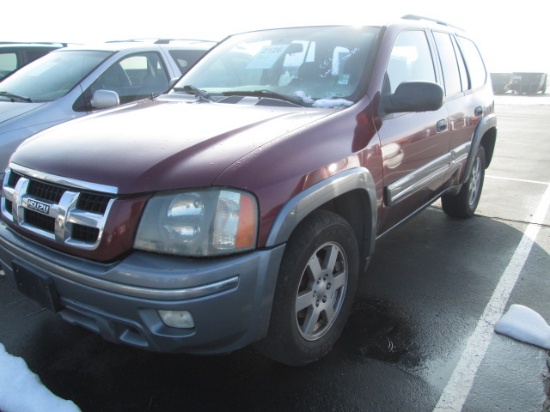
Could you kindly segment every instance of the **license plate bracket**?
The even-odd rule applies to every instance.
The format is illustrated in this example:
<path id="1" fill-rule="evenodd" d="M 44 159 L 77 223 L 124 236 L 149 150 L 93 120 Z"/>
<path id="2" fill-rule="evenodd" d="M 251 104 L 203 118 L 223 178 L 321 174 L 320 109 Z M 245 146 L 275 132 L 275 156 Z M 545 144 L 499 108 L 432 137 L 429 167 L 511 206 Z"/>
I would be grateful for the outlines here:
<path id="1" fill-rule="evenodd" d="M 44 274 L 30 270 L 14 262 L 12 266 L 17 288 L 21 293 L 29 297 L 48 309 L 57 312 L 61 309 L 60 299 L 52 279 L 48 276 Z"/>

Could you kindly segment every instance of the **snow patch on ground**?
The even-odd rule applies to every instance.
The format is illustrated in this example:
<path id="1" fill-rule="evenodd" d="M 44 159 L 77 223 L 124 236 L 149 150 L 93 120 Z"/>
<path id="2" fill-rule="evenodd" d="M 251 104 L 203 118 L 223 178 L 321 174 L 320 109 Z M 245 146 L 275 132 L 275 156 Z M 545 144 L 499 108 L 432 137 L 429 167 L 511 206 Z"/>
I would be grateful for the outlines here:
<path id="1" fill-rule="evenodd" d="M 494 329 L 497 333 L 505 335 L 520 341 L 534 345 L 549 350 L 550 348 L 550 327 L 541 315 L 529 308 L 523 305 L 513 304 L 495 325 Z"/>
<path id="2" fill-rule="evenodd" d="M 512 304 L 508 310 L 495 325 L 494 329 L 497 333 L 508 336 L 519 341 L 537 346 L 549 350 L 550 348 L 550 327 L 541 315 L 533 310 L 525 306 L 516 304 Z M 550 412 L 550 352 L 547 352 L 546 369 L 543 373 L 544 390 L 546 397 L 543 407 L 543 412 Z"/>
<path id="3" fill-rule="evenodd" d="M 41 412 L 45 411 L 68 412 L 80 412 L 80 410 L 72 401 L 68 401 L 60 398 L 55 395 L 42 384 L 38 376 L 28 369 L 26 362 L 23 359 L 13 356 L 6 352 L 4 347 L 0 342 L 0 411 L 7 412 Z"/>

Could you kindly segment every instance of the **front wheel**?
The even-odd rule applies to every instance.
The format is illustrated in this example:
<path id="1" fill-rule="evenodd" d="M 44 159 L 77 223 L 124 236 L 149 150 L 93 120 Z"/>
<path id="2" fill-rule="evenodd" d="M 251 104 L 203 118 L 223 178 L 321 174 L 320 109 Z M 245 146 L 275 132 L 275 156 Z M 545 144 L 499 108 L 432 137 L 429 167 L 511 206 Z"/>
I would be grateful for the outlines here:
<path id="1" fill-rule="evenodd" d="M 465 218 L 473 216 L 480 199 L 484 181 L 486 162 L 485 152 L 483 146 L 480 146 L 474 160 L 469 178 L 463 185 L 458 194 L 454 195 L 444 195 L 441 200 L 444 213 L 452 217 Z"/>
<path id="2" fill-rule="evenodd" d="M 313 362 L 328 353 L 340 335 L 351 310 L 356 289 L 359 269 L 358 247 L 354 232 L 346 220 L 334 213 L 326 211 L 316 211 L 304 220 L 289 239 L 281 265 L 274 298 L 269 330 L 267 336 L 258 346 L 262 353 L 272 359 L 291 366 L 299 366 Z"/>

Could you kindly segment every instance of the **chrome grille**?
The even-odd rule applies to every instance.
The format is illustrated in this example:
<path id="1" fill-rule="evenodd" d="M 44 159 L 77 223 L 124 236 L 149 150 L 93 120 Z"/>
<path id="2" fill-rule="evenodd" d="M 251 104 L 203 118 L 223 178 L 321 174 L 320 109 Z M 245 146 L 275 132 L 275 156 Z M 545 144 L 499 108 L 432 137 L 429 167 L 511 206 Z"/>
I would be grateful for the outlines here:
<path id="1" fill-rule="evenodd" d="M 12 172 L 7 177 L 7 185 L 14 188 L 18 180 L 21 176 L 18 173 Z"/>
<path id="2" fill-rule="evenodd" d="M 78 200 L 77 208 L 88 211 L 94 213 L 104 214 L 109 203 L 110 198 L 106 196 L 88 193 L 81 193 Z"/>
<path id="3" fill-rule="evenodd" d="M 2 190 L 1 209 L 2 215 L 15 224 L 45 238 L 67 245 L 86 250 L 94 250 L 100 243 L 108 213 L 115 199 L 118 190 L 114 187 L 89 183 L 41 173 L 12 164 L 5 176 Z"/>
<path id="4" fill-rule="evenodd" d="M 55 229 L 55 219 L 51 217 L 29 210 L 25 210 L 24 220 L 27 224 L 47 231 L 53 233 Z"/>
<path id="5" fill-rule="evenodd" d="M 59 202 L 64 191 L 62 188 L 40 182 L 39 181 L 31 180 L 29 183 L 27 191 L 29 195 L 39 199 L 48 201 L 56 203 L 60 203 Z"/>

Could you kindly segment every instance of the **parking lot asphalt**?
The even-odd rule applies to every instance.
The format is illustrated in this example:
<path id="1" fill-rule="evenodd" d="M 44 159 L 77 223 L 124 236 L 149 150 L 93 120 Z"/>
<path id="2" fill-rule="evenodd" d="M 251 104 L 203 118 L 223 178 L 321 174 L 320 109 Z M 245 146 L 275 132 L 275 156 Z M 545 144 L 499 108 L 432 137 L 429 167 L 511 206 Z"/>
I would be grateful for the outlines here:
<path id="1" fill-rule="evenodd" d="M 222 356 L 163 355 L 111 344 L 86 330 L 70 325 L 17 293 L 5 277 L 0 277 L 0 341 L 8 353 L 21 357 L 51 391 L 62 398 L 72 400 L 85 412 L 106 411 L 360 411 L 542 411 L 545 398 L 544 376 L 547 372 L 547 350 L 494 333 L 493 324 L 511 304 L 522 304 L 536 311 L 550 322 L 550 217 L 546 200 L 550 194 L 550 96 L 496 96 L 499 133 L 493 162 L 487 172 L 483 194 L 475 216 L 467 220 L 449 219 L 436 203 L 380 240 L 368 271 L 361 279 L 354 311 L 339 342 L 326 358 L 303 368 L 288 368 L 263 358 L 250 347 Z"/>

